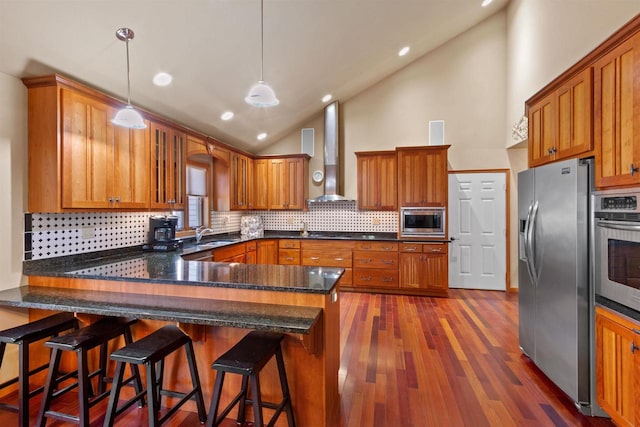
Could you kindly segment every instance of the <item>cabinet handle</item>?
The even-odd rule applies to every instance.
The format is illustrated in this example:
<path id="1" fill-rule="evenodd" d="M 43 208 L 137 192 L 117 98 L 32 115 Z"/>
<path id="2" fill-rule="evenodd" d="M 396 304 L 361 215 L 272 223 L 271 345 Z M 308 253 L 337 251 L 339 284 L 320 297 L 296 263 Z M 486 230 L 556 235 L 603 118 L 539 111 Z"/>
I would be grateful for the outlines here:
<path id="1" fill-rule="evenodd" d="M 393 280 L 393 278 L 391 277 L 383 277 L 382 280 L 382 282 L 392 282 Z"/>
<path id="2" fill-rule="evenodd" d="M 640 349 L 640 347 L 636 346 L 634 341 L 632 341 L 630 347 L 631 353 L 633 354 L 636 350 Z"/>
<path id="3" fill-rule="evenodd" d="M 388 265 L 394 264 L 394 261 L 392 260 L 382 260 L 382 263 Z"/>
<path id="4" fill-rule="evenodd" d="M 114 198 L 113 197 L 109 197 L 108 201 L 109 203 L 113 203 L 114 202 Z"/>
<path id="5" fill-rule="evenodd" d="M 342 261 L 345 259 L 341 257 L 337 257 L 333 259 L 337 260 L 335 261 Z"/>
<path id="6" fill-rule="evenodd" d="M 633 176 L 634 174 L 635 173 L 639 171 L 638 167 L 634 167 L 633 163 L 631 163 L 630 168 L 630 175 Z"/>
<path id="7" fill-rule="evenodd" d="M 382 249 L 386 251 L 391 251 L 395 249 L 392 247 L 383 247 Z"/>
<path id="8" fill-rule="evenodd" d="M 432 252 L 436 253 L 441 252 L 442 249 L 440 248 L 437 249 L 433 248 L 429 251 Z"/>
<path id="9" fill-rule="evenodd" d="M 292 257 L 285 257 L 285 260 L 289 261 L 293 261 L 295 259 Z"/>
<path id="10" fill-rule="evenodd" d="M 359 259 L 358 261 L 361 263 L 366 264 L 366 263 L 370 263 L 371 261 L 371 259 Z"/>
<path id="11" fill-rule="evenodd" d="M 316 261 L 320 259 L 319 257 L 310 257 L 310 259 Z"/>
<path id="12" fill-rule="evenodd" d="M 116 197 L 115 201 L 116 203 L 120 203 L 120 197 Z"/>
<path id="13" fill-rule="evenodd" d="M 416 252 L 417 250 L 417 248 L 415 247 L 408 247 L 410 248 L 405 248 L 404 251 L 409 252 Z"/>
<path id="14" fill-rule="evenodd" d="M 361 276 L 360 279 L 362 281 L 371 281 L 372 277 L 371 279 L 371 276 L 366 276 L 368 277 Z"/>

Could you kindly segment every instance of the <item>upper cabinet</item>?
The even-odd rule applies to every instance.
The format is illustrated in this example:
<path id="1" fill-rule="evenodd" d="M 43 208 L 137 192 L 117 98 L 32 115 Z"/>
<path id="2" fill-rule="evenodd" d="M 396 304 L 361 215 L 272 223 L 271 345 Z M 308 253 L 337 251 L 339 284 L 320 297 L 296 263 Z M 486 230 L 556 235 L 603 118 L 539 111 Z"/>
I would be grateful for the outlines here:
<path id="1" fill-rule="evenodd" d="M 151 137 L 151 208 L 172 209 L 183 209 L 185 201 L 185 177 L 186 165 L 185 161 L 186 139 L 186 133 L 166 125 L 153 122 L 150 127 Z"/>
<path id="2" fill-rule="evenodd" d="M 253 209 L 253 189 L 254 185 L 253 176 L 253 160 L 247 156 L 233 152 L 231 154 L 231 166 L 230 193 L 231 195 L 230 206 L 232 210 L 242 210 Z"/>
<path id="3" fill-rule="evenodd" d="M 76 209 L 149 208 L 149 129 L 141 130 L 120 129 L 110 122 L 116 112 L 116 107 L 102 99 L 100 93 L 58 76 L 48 76 L 40 78 L 25 79 L 24 83 L 29 89 L 29 204 L 28 209 L 32 212 L 59 212 Z"/>
<path id="4" fill-rule="evenodd" d="M 570 158 L 593 150 L 592 129 L 592 68 L 588 68 L 568 80 L 557 89 L 537 100 L 527 104 L 529 124 L 529 166 L 532 167 L 559 160 Z"/>
<path id="5" fill-rule="evenodd" d="M 297 155 L 278 158 L 271 158 L 268 170 L 268 202 L 269 209 L 301 210 L 305 208 L 306 202 L 308 195 L 308 156 L 304 155 Z"/>
<path id="6" fill-rule="evenodd" d="M 367 210 L 397 210 L 397 156 L 395 151 L 377 151 L 375 152 L 359 152 L 355 153 L 357 157 L 357 200 L 359 209 Z"/>
<path id="7" fill-rule="evenodd" d="M 398 207 L 447 206 L 448 194 L 448 174 L 447 151 L 449 145 L 442 146 L 412 147 L 397 147 L 398 184 Z"/>
<path id="8" fill-rule="evenodd" d="M 636 34 L 596 61 L 594 68 L 594 78 L 595 122 L 594 131 L 596 143 L 596 187 L 604 187 L 627 185 L 637 185 L 640 181 L 640 118 L 638 114 L 640 107 L 640 34 Z"/>

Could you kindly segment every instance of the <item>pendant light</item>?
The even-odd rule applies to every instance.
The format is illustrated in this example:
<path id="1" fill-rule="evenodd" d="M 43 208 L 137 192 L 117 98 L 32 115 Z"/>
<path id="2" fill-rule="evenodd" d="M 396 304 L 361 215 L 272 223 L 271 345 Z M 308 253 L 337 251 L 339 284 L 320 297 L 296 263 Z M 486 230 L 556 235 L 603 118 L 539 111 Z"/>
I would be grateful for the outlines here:
<path id="1" fill-rule="evenodd" d="M 256 85 L 252 86 L 245 100 L 250 105 L 258 107 L 270 107 L 278 105 L 279 101 L 276 96 L 274 91 L 268 84 L 264 82 L 263 75 L 264 53 L 263 7 L 263 0 L 261 0 L 261 59 L 260 80 Z"/>
<path id="2" fill-rule="evenodd" d="M 134 32 L 128 28 L 121 28 L 116 31 L 116 37 L 120 40 L 126 42 L 127 74 L 127 91 L 128 95 L 127 100 L 127 106 L 119 110 L 116 115 L 112 120 L 112 123 L 117 126 L 135 129 L 143 129 L 147 127 L 140 113 L 131 107 L 130 96 L 130 78 L 129 55 L 129 50 L 128 45 L 130 40 L 134 39 Z"/>

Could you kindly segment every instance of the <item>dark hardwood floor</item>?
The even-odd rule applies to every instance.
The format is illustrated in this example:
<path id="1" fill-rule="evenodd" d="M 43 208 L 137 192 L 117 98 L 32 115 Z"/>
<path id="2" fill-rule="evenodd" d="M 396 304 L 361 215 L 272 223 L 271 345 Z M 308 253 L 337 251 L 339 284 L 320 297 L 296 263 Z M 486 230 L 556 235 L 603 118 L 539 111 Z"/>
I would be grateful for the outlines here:
<path id="1" fill-rule="evenodd" d="M 573 405 L 518 349 L 518 329 L 517 294 L 487 291 L 451 290 L 449 299 L 353 293 L 341 293 L 341 364 L 339 375 L 341 398 L 340 416 L 334 427 L 513 426 L 614 426 L 608 419 L 586 417 L 577 412 Z M 117 426 L 147 426 L 146 408 L 140 409 L 134 406 L 119 418 Z M 196 414 L 180 410 L 166 426 L 199 426 Z M 106 405 L 105 401 L 92 409 L 93 419 L 92 426 L 101 426 Z M 16 414 L 0 411 L 0 426 L 15 426 L 17 418 Z M 33 399 L 31 414 L 35 418 L 40 401 L 39 397 Z M 69 424 L 51 420 L 47 426 L 65 426 Z M 236 426 L 235 422 L 229 420 L 225 427 Z M 277 425 L 287 425 L 284 416 Z"/>

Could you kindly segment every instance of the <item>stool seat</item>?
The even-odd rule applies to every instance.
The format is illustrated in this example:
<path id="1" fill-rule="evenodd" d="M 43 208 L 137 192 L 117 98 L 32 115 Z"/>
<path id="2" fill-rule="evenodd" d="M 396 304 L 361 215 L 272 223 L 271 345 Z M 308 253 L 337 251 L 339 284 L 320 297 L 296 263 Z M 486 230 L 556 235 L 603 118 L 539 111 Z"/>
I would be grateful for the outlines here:
<path id="1" fill-rule="evenodd" d="M 252 331 L 243 337 L 238 343 L 218 358 L 212 365 L 212 369 L 217 371 L 210 407 L 207 427 L 215 427 L 220 425 L 230 411 L 238 404 L 238 411 L 237 424 L 242 425 L 245 420 L 245 410 L 247 404 L 251 404 L 253 408 L 255 427 L 264 427 L 262 409 L 266 407 L 275 411 L 267 425 L 273 426 L 284 409 L 286 413 L 289 427 L 295 427 L 295 422 L 281 347 L 281 343 L 284 338 L 284 334 L 261 331 Z M 261 397 L 259 373 L 274 355 L 276 359 L 282 394 L 282 400 L 278 403 L 264 402 Z M 230 373 L 242 375 L 242 383 L 240 392 L 231 400 L 227 407 L 218 414 L 218 410 L 224 379 L 226 373 Z M 251 384 L 251 399 L 248 398 L 249 381 Z"/>
<path id="2" fill-rule="evenodd" d="M 280 343 L 284 338 L 284 334 L 260 331 L 253 331 L 244 337 L 234 346 L 215 361 L 211 368 L 215 370 L 223 370 L 227 372 L 243 375 L 250 375 L 261 370 L 266 364 L 275 354 L 280 347 Z"/>
<path id="3" fill-rule="evenodd" d="M 206 422 L 206 413 L 192 342 L 189 336 L 176 326 L 172 325 L 167 325 L 141 339 L 115 351 L 110 355 L 110 359 L 117 362 L 107 412 L 104 423 L 105 427 L 113 426 L 115 418 L 134 403 L 134 401 L 146 395 L 149 401 L 148 410 L 149 425 L 154 427 L 159 426 L 168 419 L 187 401 L 194 399 L 197 407 L 199 418 L 202 423 Z M 186 356 L 190 371 L 193 389 L 188 392 L 179 392 L 163 388 L 164 368 L 164 360 L 168 355 L 183 347 L 185 348 Z M 124 367 L 127 363 L 133 366 L 146 365 L 147 388 L 119 407 L 118 402 L 122 381 Z M 181 398 L 181 400 L 170 409 L 160 418 L 159 414 L 162 395 Z"/>
<path id="4" fill-rule="evenodd" d="M 81 347 L 85 349 L 91 349 L 123 334 L 123 328 L 127 328 L 138 321 L 134 318 L 108 318 L 107 320 L 103 319 L 99 321 L 72 333 L 57 337 L 46 342 L 45 345 L 49 347 L 65 351 L 74 351 Z"/>
<path id="5" fill-rule="evenodd" d="M 0 367 L 2 366 L 6 345 L 11 344 L 18 345 L 19 361 L 18 376 L 0 384 L 1 390 L 18 382 L 18 406 L 0 401 L 0 409 L 18 413 L 18 421 L 20 426 L 29 426 L 29 399 L 45 389 L 41 386 L 29 391 L 29 377 L 49 367 L 49 362 L 31 369 L 29 365 L 30 355 L 30 345 L 45 338 L 56 336 L 60 333 L 69 330 L 77 329 L 78 323 L 72 313 L 60 313 L 22 325 L 0 331 Z"/>
<path id="6" fill-rule="evenodd" d="M 62 332 L 66 330 L 77 328 L 77 320 L 72 313 L 60 313 L 44 318 L 22 325 L 0 331 L 0 342 L 15 344 L 21 341 L 27 341 L 31 342 L 52 336 L 56 333 Z"/>
<path id="7" fill-rule="evenodd" d="M 105 317 L 90 325 L 66 335 L 55 337 L 45 342 L 45 346 L 52 348 L 50 366 L 37 423 L 38 427 L 45 427 L 48 417 L 78 424 L 84 427 L 88 427 L 90 422 L 89 408 L 110 395 L 109 391 L 105 391 L 105 384 L 107 380 L 107 358 L 108 344 L 111 340 L 123 336 L 126 345 L 132 342 L 130 326 L 138 320 L 131 318 Z M 78 416 L 51 410 L 53 400 L 78 387 Z M 62 381 L 68 378 L 68 374 L 60 375 L 59 369 L 62 351 L 74 352 L 77 356 L 77 381 L 63 387 L 59 387 Z M 88 352 L 99 346 L 99 367 L 90 373 L 88 365 Z M 134 381 L 136 392 L 140 392 L 142 386 L 139 373 L 136 367 L 126 382 Z M 91 379 L 97 376 L 97 395 L 93 390 Z M 145 403 L 140 399 L 140 407 Z"/>

